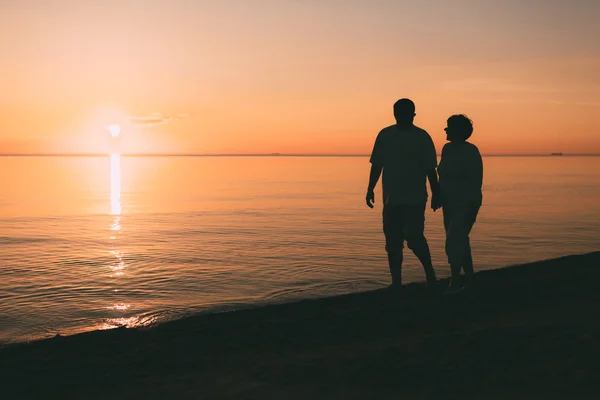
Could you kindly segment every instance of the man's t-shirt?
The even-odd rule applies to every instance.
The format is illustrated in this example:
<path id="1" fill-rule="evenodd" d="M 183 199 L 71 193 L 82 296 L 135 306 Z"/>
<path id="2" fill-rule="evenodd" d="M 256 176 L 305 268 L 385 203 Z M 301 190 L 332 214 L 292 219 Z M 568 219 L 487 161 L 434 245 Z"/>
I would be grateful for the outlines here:
<path id="1" fill-rule="evenodd" d="M 482 202 L 483 163 L 478 147 L 468 142 L 446 143 L 443 149 L 440 164 L 438 171 L 440 179 L 440 187 L 441 199 L 444 206 L 480 206 Z"/>
<path id="2" fill-rule="evenodd" d="M 383 188 L 383 205 L 418 205 L 426 203 L 427 199 L 426 178 L 428 172 L 435 169 L 437 165 L 437 158 L 434 144 L 429 134 L 424 130 L 415 126 L 405 129 L 401 129 L 395 124 L 382 130 L 377 136 L 370 160 L 371 164 L 383 166 L 382 184 Z"/>

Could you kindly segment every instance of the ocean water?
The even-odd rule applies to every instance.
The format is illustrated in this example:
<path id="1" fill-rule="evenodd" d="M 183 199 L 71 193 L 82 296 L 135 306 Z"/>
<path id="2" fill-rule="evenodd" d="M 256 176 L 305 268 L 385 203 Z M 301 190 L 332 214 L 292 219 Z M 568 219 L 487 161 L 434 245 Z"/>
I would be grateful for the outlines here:
<path id="1" fill-rule="evenodd" d="M 103 157 L 0 157 L 0 344 L 123 326 L 146 326 L 200 312 L 210 312 L 374 289 L 389 285 L 381 221 L 381 200 L 378 186 L 375 210 L 363 204 L 369 169 L 368 157 L 125 157 L 114 155 Z M 600 250 L 600 157 L 485 157 L 484 203 L 471 237 L 476 270 L 480 270 L 566 255 Z M 444 252 L 442 214 L 427 210 L 426 233 L 439 277 L 450 275 Z M 421 281 L 425 276 L 416 258 L 406 249 L 404 274 L 406 281 Z"/>

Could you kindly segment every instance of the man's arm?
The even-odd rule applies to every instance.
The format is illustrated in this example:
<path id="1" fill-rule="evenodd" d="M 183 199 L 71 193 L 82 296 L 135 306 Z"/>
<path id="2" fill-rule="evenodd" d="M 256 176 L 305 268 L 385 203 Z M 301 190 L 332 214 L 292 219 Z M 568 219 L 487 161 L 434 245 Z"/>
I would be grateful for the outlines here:
<path id="1" fill-rule="evenodd" d="M 381 165 L 373 164 L 371 165 L 370 174 L 368 187 L 368 191 L 374 191 L 374 189 L 381 175 L 382 169 L 383 169 Z"/>
<path id="2" fill-rule="evenodd" d="M 436 169 L 431 169 L 427 174 L 431 190 L 432 195 L 431 204 L 431 208 L 435 211 L 443 206 L 440 199 L 438 175 Z"/>
<path id="3" fill-rule="evenodd" d="M 369 181 L 366 197 L 366 202 L 368 207 L 373 208 L 373 203 L 375 202 L 374 189 L 378 181 L 382 171 L 382 166 L 377 164 L 373 164 L 371 165 Z"/>
<path id="4" fill-rule="evenodd" d="M 375 203 L 375 185 L 377 185 L 377 182 L 381 173 L 382 168 L 381 165 L 375 164 L 371 164 L 371 172 L 369 176 L 369 186 L 367 189 L 367 195 L 366 199 L 367 201 L 367 205 L 369 208 L 373 208 L 373 203 Z"/>
<path id="5" fill-rule="evenodd" d="M 437 166 L 437 155 L 434 143 L 429 134 L 426 134 L 426 141 L 424 157 L 425 161 L 425 166 L 427 171 L 427 175 L 431 190 L 432 195 L 431 202 L 431 208 L 435 211 L 442 206 L 440 199 L 439 186 L 438 175 L 436 170 Z"/>
<path id="6" fill-rule="evenodd" d="M 384 163 L 384 160 L 382 132 L 380 132 L 376 138 L 372 153 L 370 159 L 371 166 L 369 180 L 366 197 L 366 202 L 368 207 L 373 208 L 373 203 L 375 202 L 374 189 L 381 175 Z"/>

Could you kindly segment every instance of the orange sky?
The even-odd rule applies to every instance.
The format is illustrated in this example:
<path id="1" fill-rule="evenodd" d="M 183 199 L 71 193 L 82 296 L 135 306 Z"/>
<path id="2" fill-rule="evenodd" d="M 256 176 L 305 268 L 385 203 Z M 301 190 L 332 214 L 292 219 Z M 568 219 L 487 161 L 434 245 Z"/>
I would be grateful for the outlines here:
<path id="1" fill-rule="evenodd" d="M 0 153 L 86 152 L 103 153 L 117 147 L 121 152 L 234 153 L 369 153 L 377 131 L 393 122 L 392 105 L 399 97 L 411 97 L 417 105 L 416 124 L 430 131 L 439 151 L 444 143 L 445 118 L 454 113 L 467 113 L 475 122 L 474 140 L 484 153 L 546 153 L 551 152 L 600 153 L 600 3 L 594 0 L 502 0 L 420 0 L 257 0 L 253 1 L 137 0 L 23 0 L 0 2 Z M 111 143 L 106 124 L 122 124 L 120 143 Z"/>

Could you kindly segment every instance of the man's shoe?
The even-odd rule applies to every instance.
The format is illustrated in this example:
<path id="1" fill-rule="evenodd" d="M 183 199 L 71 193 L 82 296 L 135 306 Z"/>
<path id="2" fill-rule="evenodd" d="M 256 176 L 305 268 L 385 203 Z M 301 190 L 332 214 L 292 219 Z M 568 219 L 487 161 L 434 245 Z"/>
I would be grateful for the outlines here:
<path id="1" fill-rule="evenodd" d="M 426 282 L 426 290 L 431 293 L 436 293 L 438 288 L 438 283 L 437 279 L 433 278 L 435 279 L 428 279 Z"/>
<path id="2" fill-rule="evenodd" d="M 399 295 L 401 295 L 405 293 L 405 287 L 400 283 L 392 283 L 392 284 L 388 286 L 388 290 L 393 293 Z"/>
<path id="3" fill-rule="evenodd" d="M 464 289 L 464 286 L 460 286 L 460 284 L 456 283 L 451 283 L 445 292 L 445 294 L 450 295 L 456 294 L 460 292 Z"/>

